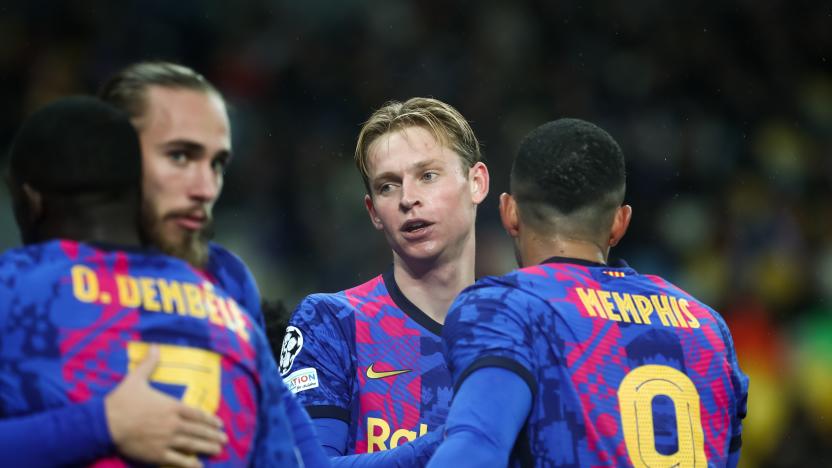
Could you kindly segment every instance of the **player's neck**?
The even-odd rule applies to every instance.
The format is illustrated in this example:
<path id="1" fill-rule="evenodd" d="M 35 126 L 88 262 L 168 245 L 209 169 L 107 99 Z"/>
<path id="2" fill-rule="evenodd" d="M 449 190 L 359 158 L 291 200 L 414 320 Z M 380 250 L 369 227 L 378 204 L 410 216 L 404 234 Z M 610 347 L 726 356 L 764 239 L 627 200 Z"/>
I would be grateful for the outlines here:
<path id="1" fill-rule="evenodd" d="M 475 277 L 475 245 L 474 236 L 472 231 L 470 239 L 466 239 L 459 252 L 444 258 L 424 262 L 408 261 L 394 255 L 394 276 L 398 285 L 402 292 L 409 300 L 426 314 L 438 323 L 443 324 L 449 308 L 454 299 L 464 288 L 473 284 Z"/>
<path id="2" fill-rule="evenodd" d="M 523 267 L 539 264 L 549 258 L 554 257 L 561 257 L 577 259 L 598 263 L 606 264 L 607 260 L 608 250 L 597 243 L 589 240 L 567 238 L 562 236 L 552 237 L 539 236 L 533 233 L 522 237 L 519 245 L 521 262 Z"/>
<path id="3" fill-rule="evenodd" d="M 128 246 L 137 246 L 141 244 L 137 219 L 128 219 L 123 208 L 119 211 L 103 209 L 91 210 L 78 217 L 56 217 L 48 219 L 44 219 L 39 229 L 41 240 L 60 238 L 84 242 L 97 242 Z"/>

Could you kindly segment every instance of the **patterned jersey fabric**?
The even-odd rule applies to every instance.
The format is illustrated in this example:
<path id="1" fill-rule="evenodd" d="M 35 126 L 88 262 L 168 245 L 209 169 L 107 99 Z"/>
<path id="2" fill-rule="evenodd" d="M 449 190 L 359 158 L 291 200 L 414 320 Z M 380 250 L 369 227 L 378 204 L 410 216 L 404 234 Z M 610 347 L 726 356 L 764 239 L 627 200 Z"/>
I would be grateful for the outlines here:
<path id="1" fill-rule="evenodd" d="M 209 257 L 204 273 L 207 279 L 222 289 L 240 305 L 242 309 L 248 313 L 260 327 L 264 329 L 265 323 L 261 308 L 261 297 L 253 275 L 239 257 L 218 244 L 211 242 L 209 246 Z"/>
<path id="2" fill-rule="evenodd" d="M 745 414 L 748 380 L 738 367 L 731 336 L 721 316 L 663 278 L 639 274 L 628 266 L 612 267 L 577 260 L 553 258 L 540 265 L 518 270 L 504 276 L 484 278 L 461 293 L 451 308 L 442 335 L 456 388 L 475 369 L 495 366 L 512 370 L 526 381 L 533 392 L 531 413 L 517 440 L 511 459 L 513 466 L 676 466 L 685 467 L 724 466 L 740 447 L 741 421 Z"/>
<path id="3" fill-rule="evenodd" d="M 24 415 L 104 395 L 120 382 L 127 370 L 144 356 L 150 343 L 160 344 L 160 363 L 151 378 L 152 384 L 189 404 L 220 416 L 230 440 L 221 454 L 206 461 L 209 466 L 239 466 L 260 460 L 278 461 L 292 467 L 296 462 L 292 434 L 285 413 L 286 388 L 281 382 L 263 333 L 233 300 L 181 260 L 144 250 L 131 250 L 67 241 L 53 241 L 8 251 L 0 257 L 0 414 L 5 417 Z M 101 460 L 99 466 L 120 466 L 120 460 Z"/>
<path id="4" fill-rule="evenodd" d="M 345 421 L 349 427 L 348 454 L 372 452 L 389 449 L 416 438 L 444 423 L 452 395 L 450 375 L 441 352 L 441 325 L 428 317 L 403 295 L 395 282 L 391 271 L 354 288 L 332 294 L 317 294 L 309 296 L 298 306 L 290 322 L 281 353 L 280 368 L 286 383 L 313 418 L 335 418 Z"/>

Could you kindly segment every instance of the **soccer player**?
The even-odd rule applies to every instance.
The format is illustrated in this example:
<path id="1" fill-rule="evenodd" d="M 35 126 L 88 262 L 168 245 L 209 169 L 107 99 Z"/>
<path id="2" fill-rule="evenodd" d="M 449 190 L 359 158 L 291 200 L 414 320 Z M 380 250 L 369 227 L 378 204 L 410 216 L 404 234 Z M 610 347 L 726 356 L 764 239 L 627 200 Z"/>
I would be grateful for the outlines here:
<path id="1" fill-rule="evenodd" d="M 363 284 L 334 294 L 312 294 L 297 306 L 284 339 L 279 366 L 286 383 L 311 415 L 324 448 L 334 458 L 334 465 L 369 466 L 375 462 L 383 466 L 415 464 L 431 453 L 441 434 L 435 430 L 445 422 L 451 398 L 451 378 L 441 352 L 440 332 L 448 309 L 455 296 L 474 281 L 476 208 L 488 192 L 489 174 L 481 158 L 479 144 L 468 122 L 451 106 L 435 99 L 413 98 L 404 102 L 391 102 L 376 110 L 360 130 L 354 156 L 367 191 L 364 200 L 372 225 L 384 234 L 393 254 L 393 268 Z M 374 455 L 342 458 L 338 456 L 378 451 Z M 400 451 L 380 452 L 400 446 Z M 430 437 L 416 438 L 430 432 Z"/>
<path id="2" fill-rule="evenodd" d="M 217 414 L 227 429 L 228 443 L 210 464 L 236 466 L 247 464 L 289 466 L 299 465 L 298 451 L 309 465 L 329 463 L 318 446 L 310 422 L 280 380 L 263 333 L 232 297 L 213 285 L 186 262 L 139 247 L 141 160 L 138 136 L 125 114 L 92 98 L 68 98 L 56 102 L 30 117 L 16 136 L 11 151 L 10 185 L 16 218 L 26 247 L 7 251 L 0 259 L 0 367 L 4 384 L 0 390 L 0 415 L 12 417 L 103 397 L 129 368 L 149 353 L 158 355 L 142 365 L 146 374 L 159 361 L 151 379 L 192 406 Z M 110 447 L 104 443 L 95 454 L 79 450 L 89 445 L 70 434 L 61 453 L 44 452 L 35 464 L 89 463 L 104 456 Z M 22 453 L 20 458 L 5 453 L 4 462 L 32 467 L 30 454 Z M 181 459 L 185 453 L 171 453 L 171 463 L 183 466 L 199 466 Z"/>
<path id="3" fill-rule="evenodd" d="M 143 196 L 148 214 L 145 219 L 144 231 L 151 242 L 162 251 L 185 260 L 200 270 L 211 282 L 227 291 L 261 326 L 265 326 L 260 307 L 260 295 L 252 274 L 237 256 L 215 243 L 209 241 L 212 234 L 212 209 L 221 192 L 224 172 L 231 159 L 231 132 L 224 99 L 218 90 L 200 74 L 185 66 L 167 62 L 139 62 L 126 67 L 107 81 L 98 92 L 100 98 L 128 113 L 139 134 L 142 150 L 143 178 Z"/>
<path id="4" fill-rule="evenodd" d="M 140 134 L 143 159 L 143 196 L 149 215 L 145 216 L 147 237 L 163 251 L 184 259 L 199 269 L 205 277 L 228 292 L 260 326 L 264 326 L 259 293 L 252 275 L 237 257 L 217 244 L 209 242 L 212 208 L 221 191 L 224 169 L 230 159 L 230 130 L 224 101 L 220 93 L 203 77 L 187 67 L 167 62 L 139 62 L 120 71 L 103 86 L 99 93 L 103 99 L 128 113 Z M 30 425 L 59 431 L 62 420 L 79 418 L 91 421 L 74 434 L 81 440 L 94 441 L 93 427 L 108 427 L 121 453 L 142 457 L 145 462 L 158 463 L 165 459 L 166 447 L 175 441 L 202 444 L 211 438 L 193 441 L 194 434 L 184 438 L 175 427 L 185 422 L 208 421 L 205 417 L 155 393 L 139 381 L 116 389 L 106 401 L 106 412 L 70 407 L 27 419 Z M 169 425 L 156 425 L 158 432 L 150 434 L 142 429 L 159 414 L 183 414 L 180 418 L 168 417 Z M 13 426 L 27 421 L 20 419 L 0 424 L 0 435 L 9 441 L 9 435 L 24 430 L 26 426 Z M 80 434 L 88 430 L 86 438 Z"/>
<path id="5" fill-rule="evenodd" d="M 623 204 L 625 192 L 625 166 L 622 151 L 610 135 L 590 122 L 563 118 L 538 127 L 523 139 L 511 170 L 511 194 L 501 194 L 500 213 L 504 227 L 515 242 L 521 269 L 500 277 L 485 277 L 461 293 L 450 309 L 443 332 L 443 340 L 456 391 L 446 426 L 446 438 L 431 460 L 430 467 L 497 466 L 736 466 L 741 442 L 741 419 L 745 416 L 748 380 L 739 369 L 729 329 L 716 312 L 661 277 L 640 274 L 623 263 L 607 264 L 609 251 L 623 237 L 632 215 L 631 207 Z"/>

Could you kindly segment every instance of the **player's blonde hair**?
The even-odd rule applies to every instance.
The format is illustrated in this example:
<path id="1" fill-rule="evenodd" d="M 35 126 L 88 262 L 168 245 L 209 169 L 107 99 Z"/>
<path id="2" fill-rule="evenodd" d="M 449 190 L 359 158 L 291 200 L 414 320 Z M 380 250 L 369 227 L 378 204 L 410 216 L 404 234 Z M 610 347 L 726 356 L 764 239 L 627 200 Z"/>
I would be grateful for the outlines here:
<path id="1" fill-rule="evenodd" d="M 369 171 L 368 166 L 369 150 L 372 143 L 382 135 L 409 127 L 421 127 L 430 131 L 440 144 L 453 150 L 460 156 L 464 169 L 468 169 L 481 160 L 480 145 L 469 123 L 455 108 L 448 104 L 433 98 L 415 97 L 404 102 L 390 101 L 374 112 L 367 121 L 363 124 L 357 140 L 354 158 L 368 194 L 372 194 L 369 182 Z"/>

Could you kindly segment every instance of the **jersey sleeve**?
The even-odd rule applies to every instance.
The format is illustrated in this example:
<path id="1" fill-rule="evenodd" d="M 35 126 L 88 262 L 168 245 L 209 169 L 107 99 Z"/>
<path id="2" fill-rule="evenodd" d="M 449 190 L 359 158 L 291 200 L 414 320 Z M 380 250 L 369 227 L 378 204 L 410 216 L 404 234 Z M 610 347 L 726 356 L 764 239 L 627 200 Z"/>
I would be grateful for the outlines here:
<path id="1" fill-rule="evenodd" d="M 457 468 L 470 467 L 506 465 L 518 435 L 529 414 L 532 402 L 531 393 L 526 383 L 517 374 L 501 368 L 490 367 L 477 369 L 460 387 L 451 406 L 446 424 L 446 437 L 430 462 L 428 468 L 452 466 Z"/>
<path id="2" fill-rule="evenodd" d="M 71 465 L 87 463 L 110 453 L 114 450 L 107 425 L 103 399 L 96 398 L 83 403 L 74 404 L 26 416 L 0 420 L 0 458 L 9 466 L 46 467 Z"/>
<path id="3" fill-rule="evenodd" d="M 290 417 L 287 401 L 291 396 L 279 376 L 273 357 L 270 352 L 265 337 L 260 330 L 255 327 L 253 336 L 256 341 L 257 365 L 260 381 L 259 405 L 257 413 L 257 429 L 251 461 L 252 466 L 281 466 L 292 467 L 303 466 L 301 455 L 297 442 L 296 430 L 304 431 L 302 427 L 296 427 Z"/>
<path id="4" fill-rule="evenodd" d="M 441 426 L 416 439 L 387 450 L 381 450 L 370 453 L 363 453 L 344 456 L 330 457 L 331 465 L 335 468 L 398 468 L 421 467 L 426 465 L 443 439 L 444 427 Z"/>
<path id="5" fill-rule="evenodd" d="M 254 277 L 250 270 L 240 258 L 228 250 L 215 243 L 211 243 L 209 260 L 207 268 L 209 274 L 217 281 L 219 286 L 231 296 L 252 318 L 261 328 L 265 329 L 265 323 L 261 307 L 261 296 Z"/>
<path id="6" fill-rule="evenodd" d="M 462 292 L 451 306 L 442 334 L 445 357 L 450 369 L 456 391 L 471 373 L 478 369 L 486 367 L 501 367 L 516 373 L 528 384 L 534 395 L 537 387 L 534 371 L 532 313 L 537 308 L 549 308 L 545 302 L 522 291 L 501 284 L 478 284 Z"/>
<path id="7" fill-rule="evenodd" d="M 717 321 L 725 343 L 728 354 L 727 358 L 731 369 L 731 382 L 733 390 L 733 399 L 735 403 L 735 411 L 731 416 L 731 429 L 730 440 L 728 446 L 728 466 L 735 466 L 738 464 L 740 451 L 742 444 L 742 424 L 747 412 L 747 403 L 749 383 L 749 379 L 740 369 L 733 340 L 729 329 L 721 318 Z"/>
<path id="8" fill-rule="evenodd" d="M 296 445 L 301 456 L 304 466 L 315 467 L 325 467 L 330 465 L 329 459 L 317 437 L 315 427 L 308 415 L 291 393 L 284 387 L 283 395 L 287 410 L 287 415 L 295 436 Z"/>
<path id="9" fill-rule="evenodd" d="M 340 305 L 326 295 L 315 295 L 305 298 L 296 309 L 291 319 L 281 348 L 280 371 L 288 388 L 293 392 L 298 400 L 307 410 L 312 418 L 331 418 L 343 420 L 349 424 L 353 393 L 352 389 L 355 372 L 352 357 L 354 353 L 350 344 L 354 342 L 354 334 L 338 315 Z"/>

